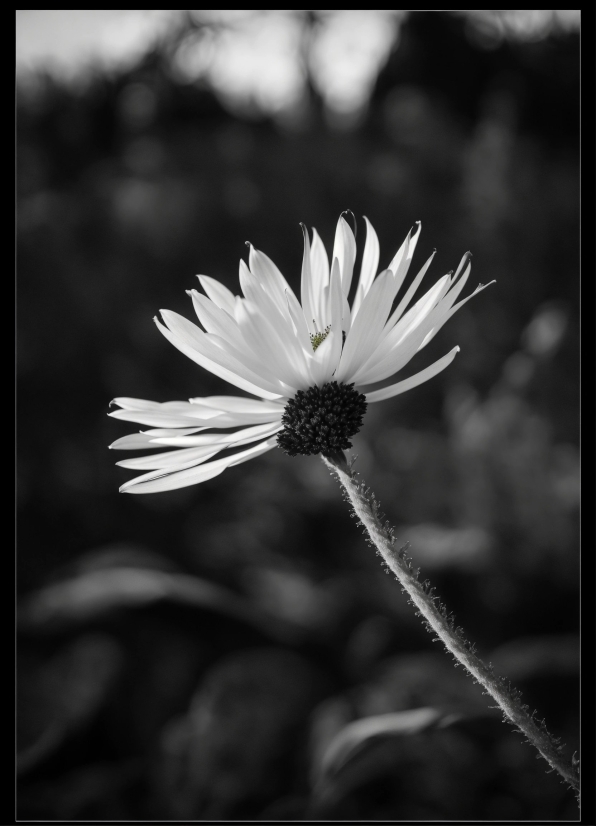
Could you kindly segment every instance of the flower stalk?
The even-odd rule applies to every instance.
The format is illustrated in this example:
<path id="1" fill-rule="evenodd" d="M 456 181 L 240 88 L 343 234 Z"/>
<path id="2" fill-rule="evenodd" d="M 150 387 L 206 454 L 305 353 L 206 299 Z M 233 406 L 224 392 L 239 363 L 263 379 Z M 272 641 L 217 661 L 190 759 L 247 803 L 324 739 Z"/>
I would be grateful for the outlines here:
<path id="1" fill-rule="evenodd" d="M 406 547 L 397 549 L 392 527 L 386 522 L 373 493 L 358 480 L 352 469 L 353 459 L 349 464 L 343 451 L 323 456 L 324 462 L 338 478 L 356 515 L 367 532 L 378 553 L 397 579 L 429 630 L 495 701 L 507 721 L 526 737 L 553 769 L 559 773 L 570 787 L 579 792 L 579 766 L 576 761 L 568 762 L 564 755 L 562 744 L 547 731 L 544 721 L 535 720 L 535 712 L 530 713 L 528 706 L 521 702 L 521 692 L 511 686 L 507 680 L 494 674 L 492 666 L 484 663 L 475 652 L 475 646 L 464 638 L 463 630 L 455 625 L 453 617 L 434 594 L 429 582 L 419 582 L 419 569 L 412 568 L 412 560 L 407 556 Z"/>

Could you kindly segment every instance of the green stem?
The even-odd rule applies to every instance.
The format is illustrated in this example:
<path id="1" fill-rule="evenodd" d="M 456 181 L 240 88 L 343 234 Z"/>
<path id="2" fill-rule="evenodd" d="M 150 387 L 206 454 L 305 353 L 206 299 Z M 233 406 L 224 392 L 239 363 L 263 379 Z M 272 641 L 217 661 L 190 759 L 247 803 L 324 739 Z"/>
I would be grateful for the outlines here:
<path id="1" fill-rule="evenodd" d="M 404 549 L 397 550 L 392 528 L 384 522 L 375 496 L 358 481 L 343 452 L 322 457 L 326 465 L 336 474 L 346 493 L 353 508 L 384 561 L 395 576 L 426 623 L 429 631 L 437 635 L 446 648 L 496 702 L 507 720 L 521 732 L 553 769 L 557 771 L 572 788 L 579 792 L 579 766 L 566 760 L 560 742 L 551 736 L 543 722 L 537 722 L 526 705 L 521 703 L 521 693 L 512 687 L 505 679 L 494 674 L 491 665 L 487 666 L 475 653 L 474 646 L 464 639 L 462 629 L 455 626 L 453 619 L 426 583 L 421 583 L 418 579 L 419 571 L 414 569 Z"/>

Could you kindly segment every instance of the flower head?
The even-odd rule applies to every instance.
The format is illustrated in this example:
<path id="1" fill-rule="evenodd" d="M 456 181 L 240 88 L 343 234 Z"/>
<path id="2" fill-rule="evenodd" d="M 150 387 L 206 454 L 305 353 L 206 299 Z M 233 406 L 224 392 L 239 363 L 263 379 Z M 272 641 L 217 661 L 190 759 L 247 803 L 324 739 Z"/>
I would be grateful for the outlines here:
<path id="1" fill-rule="evenodd" d="M 368 392 L 367 387 L 395 376 L 434 336 L 446 321 L 483 286 L 456 304 L 470 273 L 470 253 L 464 255 L 455 273 L 445 275 L 411 307 L 411 301 L 434 257 L 434 252 L 396 304 L 395 300 L 406 277 L 421 229 L 419 222 L 410 232 L 386 269 L 378 273 L 379 243 L 372 225 L 365 217 L 367 232 L 359 280 L 351 307 L 348 301 L 356 256 L 356 238 L 342 214 L 337 226 L 331 264 L 315 229 L 311 241 L 305 226 L 300 302 L 274 262 L 250 245 L 248 266 L 240 260 L 241 298 L 207 275 L 198 277 L 205 294 L 189 291 L 201 328 L 174 312 L 161 310 L 164 325 L 156 318 L 157 327 L 169 341 L 193 361 L 254 397 L 215 396 L 163 403 L 127 398 L 113 400 L 121 408 L 109 415 L 147 426 L 151 429 L 119 439 L 110 446 L 116 449 L 170 449 L 163 452 L 118 462 L 120 466 L 146 472 L 121 486 L 122 492 L 147 493 L 183 487 L 205 481 L 236 465 L 278 446 L 290 455 L 334 452 L 351 447 L 350 438 L 359 430 L 368 404 L 396 396 L 432 378 L 451 363 L 459 347 L 411 377 Z M 215 459 L 218 454 L 247 445 L 251 446 Z"/>

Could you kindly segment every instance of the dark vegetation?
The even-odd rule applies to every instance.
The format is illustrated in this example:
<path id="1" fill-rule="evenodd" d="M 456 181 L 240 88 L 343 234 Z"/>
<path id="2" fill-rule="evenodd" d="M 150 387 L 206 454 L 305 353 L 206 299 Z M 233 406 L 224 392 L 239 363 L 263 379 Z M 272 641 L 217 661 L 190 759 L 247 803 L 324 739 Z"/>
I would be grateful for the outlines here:
<path id="1" fill-rule="evenodd" d="M 314 92 L 300 128 L 283 128 L 268 118 L 230 115 L 207 87 L 181 85 L 169 72 L 167 43 L 125 73 L 95 76 L 75 91 L 44 75 L 18 93 L 18 356 L 19 817 L 23 819 L 159 819 L 570 820 L 578 817 L 574 796 L 493 712 L 477 687 L 437 648 L 350 519 L 339 489 L 316 456 L 291 458 L 276 450 L 197 487 L 152 496 L 119 496 L 118 485 L 127 478 L 106 446 L 129 430 L 106 416 L 111 398 L 124 395 L 163 401 L 228 392 L 228 387 L 174 350 L 156 331 L 152 318 L 162 306 L 193 316 L 185 290 L 196 286 L 195 273 L 206 273 L 237 289 L 237 265 L 247 239 L 269 255 L 298 289 L 302 248 L 300 221 L 316 227 L 329 247 L 340 211 L 351 210 L 372 220 L 381 240 L 381 265 L 390 259 L 417 218 L 424 223 L 412 273 L 437 249 L 428 284 L 456 266 L 466 249 L 474 253 L 471 284 L 498 281 L 455 316 L 412 366 L 413 373 L 459 344 L 462 351 L 446 372 L 404 396 L 370 407 L 354 443 L 357 465 L 411 553 L 486 660 L 515 684 L 572 754 L 578 747 L 578 36 L 571 34 L 484 49 L 467 38 L 461 20 L 435 12 L 411 15 L 376 86 L 363 124 L 343 131 L 327 126 Z M 345 727 L 355 719 L 400 712 L 384 735 L 352 734 Z"/>

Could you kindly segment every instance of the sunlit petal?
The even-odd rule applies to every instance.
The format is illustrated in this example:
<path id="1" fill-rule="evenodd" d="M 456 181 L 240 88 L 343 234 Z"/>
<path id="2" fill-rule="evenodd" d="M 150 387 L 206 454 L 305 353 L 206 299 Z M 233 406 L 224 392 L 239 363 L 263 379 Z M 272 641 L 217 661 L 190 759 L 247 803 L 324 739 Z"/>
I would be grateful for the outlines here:
<path id="1" fill-rule="evenodd" d="M 341 284 L 344 295 L 347 297 L 349 293 L 353 274 L 353 270 L 356 253 L 356 242 L 353 233 L 342 214 L 337 225 L 332 260 L 338 259 L 341 278 Z"/>
<path id="2" fill-rule="evenodd" d="M 353 315 L 357 313 L 365 296 L 369 290 L 377 273 L 380 254 L 380 248 L 377 235 L 370 221 L 364 216 L 367 228 L 366 241 L 362 261 L 360 278 L 356 294 L 354 299 L 352 311 Z"/>
<path id="3" fill-rule="evenodd" d="M 390 386 L 365 394 L 368 403 L 381 401 L 403 393 L 427 381 L 432 378 L 447 367 L 453 360 L 460 349 L 457 345 L 446 355 L 428 367 L 411 377 Z"/>
<path id="4" fill-rule="evenodd" d="M 199 280 L 208 297 L 220 308 L 230 313 L 233 313 L 234 301 L 234 295 L 229 289 L 215 279 L 204 275 L 198 275 Z"/>
<path id="5" fill-rule="evenodd" d="M 249 460 L 272 449 L 276 446 L 276 439 L 273 437 L 245 451 L 190 468 L 176 471 L 166 475 L 161 470 L 138 477 L 125 484 L 120 488 L 121 492 L 136 493 L 150 493 L 177 489 L 199 483 L 215 477 L 221 473 L 227 468 Z"/>

